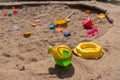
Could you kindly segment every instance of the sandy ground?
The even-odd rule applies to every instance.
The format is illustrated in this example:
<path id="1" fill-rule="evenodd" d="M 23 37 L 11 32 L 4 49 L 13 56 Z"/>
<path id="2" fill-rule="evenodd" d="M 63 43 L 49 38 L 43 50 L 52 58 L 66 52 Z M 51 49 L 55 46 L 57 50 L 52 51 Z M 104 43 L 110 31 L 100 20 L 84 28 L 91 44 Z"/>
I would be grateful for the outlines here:
<path id="1" fill-rule="evenodd" d="M 3 14 L 12 12 L 12 9 L 1 9 L 0 12 L 1 17 L 0 18 L 0 72 L 0 80 L 62 80 L 60 79 L 69 80 L 119 80 L 120 78 L 120 63 L 119 65 L 120 59 L 119 60 L 120 54 L 119 55 L 120 44 L 120 39 L 119 35 L 120 31 L 119 25 L 120 7 L 114 5 L 101 3 L 93 2 L 95 3 L 84 2 L 83 3 L 91 5 L 97 5 L 97 6 L 102 8 L 107 9 L 114 21 L 114 24 L 110 24 L 107 20 L 108 19 L 103 19 L 101 20 L 97 18 L 97 14 L 94 10 L 93 13 L 88 15 L 84 13 L 84 9 L 79 9 L 65 5 L 44 5 L 32 7 L 28 6 L 27 12 L 23 10 L 25 9 L 16 9 L 18 10 L 18 14 L 11 17 L 4 17 Z M 65 68 L 61 68 L 55 65 L 55 63 L 53 59 L 53 56 L 48 54 L 47 52 L 48 46 L 55 46 L 61 44 L 67 45 L 74 49 L 78 43 L 83 42 L 85 41 L 91 41 L 96 43 L 100 45 L 104 48 L 104 54 L 102 58 L 97 60 L 90 60 L 77 57 L 73 55 L 73 59 L 72 63 L 69 67 Z M 49 30 L 49 24 L 54 22 L 54 20 L 59 19 L 61 19 L 69 15 L 73 10 L 76 13 L 72 15 L 70 19 L 72 19 L 68 23 L 67 27 L 64 28 L 63 32 L 58 32 L 54 30 L 54 31 Z M 90 37 L 85 33 L 89 30 L 84 29 L 81 23 L 86 17 L 90 17 L 95 21 L 96 25 L 99 30 L 99 34 L 98 34 L 94 37 Z M 22 34 L 26 31 L 30 31 L 32 33 L 30 37 L 29 38 L 25 38 Z M 62 33 L 66 31 L 70 31 L 72 36 L 68 37 L 64 37 Z M 36 27 L 31 26 L 32 22 L 36 19 L 40 19 L 40 23 L 36 23 Z M 21 29 L 17 30 L 14 30 L 12 26 L 16 25 Z M 46 43 L 44 40 L 46 37 L 48 40 Z"/>

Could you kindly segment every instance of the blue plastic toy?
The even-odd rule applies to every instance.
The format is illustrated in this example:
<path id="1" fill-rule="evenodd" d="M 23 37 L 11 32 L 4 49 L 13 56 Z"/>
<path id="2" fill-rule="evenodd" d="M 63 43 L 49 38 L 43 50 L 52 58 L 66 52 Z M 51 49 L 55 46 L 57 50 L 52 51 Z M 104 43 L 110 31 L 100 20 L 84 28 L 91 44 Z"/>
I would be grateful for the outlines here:
<path id="1" fill-rule="evenodd" d="M 50 29 L 49 27 L 50 30 L 55 30 L 55 26 L 52 22 L 50 25 Z"/>
<path id="2" fill-rule="evenodd" d="M 64 36 L 66 37 L 71 36 L 70 32 L 64 32 Z"/>

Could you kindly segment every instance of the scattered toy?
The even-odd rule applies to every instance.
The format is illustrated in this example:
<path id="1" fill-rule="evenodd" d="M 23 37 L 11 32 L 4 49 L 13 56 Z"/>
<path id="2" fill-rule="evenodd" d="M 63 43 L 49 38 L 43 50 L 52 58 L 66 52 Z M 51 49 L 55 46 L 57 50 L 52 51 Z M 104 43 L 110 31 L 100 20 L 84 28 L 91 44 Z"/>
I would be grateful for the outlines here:
<path id="1" fill-rule="evenodd" d="M 15 9 L 14 5 L 12 8 L 13 9 Z"/>
<path id="2" fill-rule="evenodd" d="M 91 19 L 89 17 L 85 19 L 82 23 L 82 25 L 85 27 L 83 28 L 89 29 L 93 28 L 93 24 Z"/>
<path id="3" fill-rule="evenodd" d="M 63 18 L 65 19 L 57 20 L 55 20 L 55 24 L 58 25 L 62 25 L 67 24 L 67 19 Z"/>
<path id="4" fill-rule="evenodd" d="M 100 58 L 103 54 L 103 48 L 100 46 L 92 42 L 82 42 L 81 44 L 80 42 L 74 50 L 74 53 L 79 56 L 83 58 L 92 58 L 95 59 L 93 58 L 97 59 Z"/>
<path id="5" fill-rule="evenodd" d="M 53 46 L 49 46 L 48 51 L 49 54 L 53 54 L 54 58 L 55 61 L 57 65 L 64 67 L 67 67 L 69 64 L 70 66 L 70 64 L 72 60 L 72 50 L 67 46 L 63 45 L 59 45 L 57 46 L 56 47 L 56 48 L 51 47 Z"/>
<path id="6" fill-rule="evenodd" d="M 39 19 L 34 21 L 35 23 L 39 23 L 41 21 Z"/>
<path id="7" fill-rule="evenodd" d="M 51 22 L 49 29 L 51 30 L 55 30 L 55 25 L 52 23 Z"/>
<path id="8" fill-rule="evenodd" d="M 63 31 L 63 27 L 62 26 L 58 26 L 57 28 L 56 26 L 56 31 L 60 32 Z"/>
<path id="9" fill-rule="evenodd" d="M 70 19 L 69 19 L 74 12 L 74 11 L 70 13 L 72 14 L 70 14 L 65 18 L 59 20 L 55 20 L 53 25 L 53 23 L 51 24 L 50 25 L 50 30 L 54 30 L 56 27 L 56 31 L 60 32 L 63 31 L 63 27 L 67 26 L 67 21 L 70 21 Z M 55 24 L 55 25 L 54 26 L 54 24 Z"/>
<path id="10" fill-rule="evenodd" d="M 10 13 L 7 15 L 11 17 L 12 15 L 12 13 Z"/>
<path id="11" fill-rule="evenodd" d="M 32 23 L 32 27 L 35 27 L 37 25 L 34 23 Z"/>
<path id="12" fill-rule="evenodd" d="M 7 14 L 6 12 L 4 15 L 5 17 L 9 15 Z"/>
<path id="13" fill-rule="evenodd" d="M 67 37 L 71 36 L 70 32 L 64 32 L 64 36 Z"/>
<path id="14" fill-rule="evenodd" d="M 13 27 L 14 30 L 19 30 L 19 27 L 15 25 Z"/>
<path id="15" fill-rule="evenodd" d="M 70 18 L 73 13 L 74 15 L 74 11 L 72 11 L 66 18 L 58 20 L 55 20 L 55 24 L 58 25 L 64 25 L 68 23 L 66 22 L 71 20 L 68 18 Z"/>
<path id="16" fill-rule="evenodd" d="M 104 13 L 100 13 L 99 15 L 98 13 L 98 18 L 102 19 L 105 18 L 105 14 Z"/>
<path id="17" fill-rule="evenodd" d="M 87 34 L 92 37 L 99 33 L 98 30 L 98 28 L 94 28 L 94 29 L 88 31 Z"/>
<path id="18" fill-rule="evenodd" d="M 43 41 L 46 42 L 49 40 L 46 38 L 44 38 Z"/>
<path id="19" fill-rule="evenodd" d="M 24 34 L 24 38 L 25 36 L 27 38 L 31 36 L 31 32 L 24 32 L 23 36 Z"/>
<path id="20" fill-rule="evenodd" d="M 13 10 L 13 14 L 17 14 L 19 12 L 17 10 Z"/>
<path id="21" fill-rule="evenodd" d="M 86 15 L 87 14 L 91 14 L 91 10 L 87 10 L 89 9 L 85 10 Z"/>

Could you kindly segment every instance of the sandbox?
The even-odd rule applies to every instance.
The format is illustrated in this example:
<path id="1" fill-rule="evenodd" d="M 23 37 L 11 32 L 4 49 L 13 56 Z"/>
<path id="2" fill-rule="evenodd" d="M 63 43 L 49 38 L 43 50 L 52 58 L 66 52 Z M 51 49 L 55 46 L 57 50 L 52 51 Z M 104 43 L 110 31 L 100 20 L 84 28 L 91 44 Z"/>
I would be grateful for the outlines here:
<path id="1" fill-rule="evenodd" d="M 21 71 L 26 69 L 26 65 L 28 65 L 36 62 L 43 61 L 50 59 L 52 56 L 47 53 L 48 46 L 65 45 L 69 46 L 73 49 L 81 42 L 87 42 L 92 41 L 102 36 L 104 36 L 105 33 L 109 31 L 109 29 L 113 27 L 112 24 L 113 22 L 108 16 L 107 10 L 104 10 L 95 6 L 90 6 L 79 3 L 75 3 L 49 2 L 43 3 L 45 2 L 33 2 L 27 3 L 29 2 L 25 2 L 21 3 L 8 5 L 7 4 L 1 5 L 0 16 L 1 14 L 0 21 L 0 48 L 0 69 L 3 70 L 16 70 Z M 62 19 L 68 16 L 73 10 L 74 12 L 75 13 L 71 15 L 70 20 L 71 21 L 67 22 L 67 26 L 63 27 L 63 31 L 59 32 L 55 30 L 50 30 L 49 27 L 51 23 L 54 23 L 54 20 L 61 19 Z M 86 19 L 86 18 L 90 17 L 94 24 L 94 28 L 98 28 L 99 32 L 99 33 L 92 37 L 86 34 L 90 29 L 85 29 L 82 24 L 82 21 Z M 10 13 L 13 11 L 12 7 L 15 7 L 18 12 L 17 14 L 10 16 L 4 16 L 4 13 Z M 101 13 L 103 13 L 107 16 L 103 19 L 99 19 L 97 15 Z M 29 32 L 32 34 L 27 38 L 23 36 L 24 32 Z M 35 24 L 37 25 L 34 27 L 31 25 L 34 21 L 39 19 L 41 21 Z M 72 34 L 68 37 L 64 36 L 64 32 L 69 32 Z M 86 14 L 85 11 L 87 9 L 91 10 L 92 14 Z M 15 29 L 14 25 L 15 26 L 16 26 L 20 29 Z M 78 63 L 80 62 L 75 61 Z M 42 68 L 43 67 L 39 68 L 42 69 Z"/>
<path id="2" fill-rule="evenodd" d="M 104 19 L 100 19 L 98 18 L 98 14 L 103 13 L 102 11 L 91 9 L 87 7 L 82 7 L 78 5 L 74 5 L 56 4 L 51 4 L 37 5 L 33 4 L 35 5 L 25 5 L 20 7 L 14 6 L 12 6 L 6 7 L 0 10 L 1 20 L 1 24 L 0 22 L 1 28 L 0 37 L 1 37 L 0 41 L 1 53 L 4 57 L 5 64 L 6 65 L 12 62 L 11 59 L 13 56 L 15 60 L 16 59 L 14 65 L 20 64 L 19 62 L 27 64 L 33 62 L 46 59 L 50 57 L 47 53 L 47 48 L 49 45 L 53 46 L 62 44 L 70 46 L 72 48 L 74 48 L 78 43 L 87 41 L 91 41 L 103 35 L 112 27 L 110 22 L 105 18 Z M 51 30 L 49 29 L 49 25 L 55 21 L 53 20 L 62 19 L 68 16 L 73 10 L 74 12 L 74 14 L 70 16 L 70 21 L 68 22 L 66 27 L 64 27 L 62 32 L 58 32 L 55 30 Z M 88 17 L 89 17 L 93 20 L 94 26 L 98 28 L 99 29 L 99 33 L 96 36 L 92 37 L 91 37 L 85 33 L 90 30 L 87 29 L 83 29 L 85 28 L 82 26 L 82 21 L 87 18 Z M 13 11 L 12 7 L 16 7 L 16 10 L 19 12 L 15 15 L 9 16 L 4 16 L 3 17 L 4 13 L 9 13 Z M 25 32 L 27 31 L 31 32 L 31 36 L 29 38 L 25 38 L 23 35 L 24 31 Z M 30 25 L 37 19 L 41 20 L 40 21 L 39 23 L 36 23 L 36 25 L 37 26 L 33 27 Z M 65 32 L 70 32 L 72 36 L 66 37 L 62 34 Z M 85 11 L 86 9 L 90 9 L 92 13 L 90 14 L 86 14 Z M 19 28 L 19 30 L 14 30 L 13 26 L 18 26 Z M 47 41 L 44 40 L 47 39 Z M 26 11 L 25 9 L 26 6 Z M 6 9 L 9 8 L 11 9 Z"/>

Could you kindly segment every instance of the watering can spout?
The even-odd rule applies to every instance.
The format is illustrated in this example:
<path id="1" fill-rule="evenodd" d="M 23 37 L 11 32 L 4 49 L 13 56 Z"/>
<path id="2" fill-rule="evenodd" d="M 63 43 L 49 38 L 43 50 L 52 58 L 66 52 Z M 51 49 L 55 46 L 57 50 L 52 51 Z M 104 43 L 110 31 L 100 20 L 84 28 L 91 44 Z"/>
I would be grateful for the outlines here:
<path id="1" fill-rule="evenodd" d="M 50 54 L 54 53 L 54 48 L 51 46 L 49 46 L 48 49 L 48 54 Z"/>

